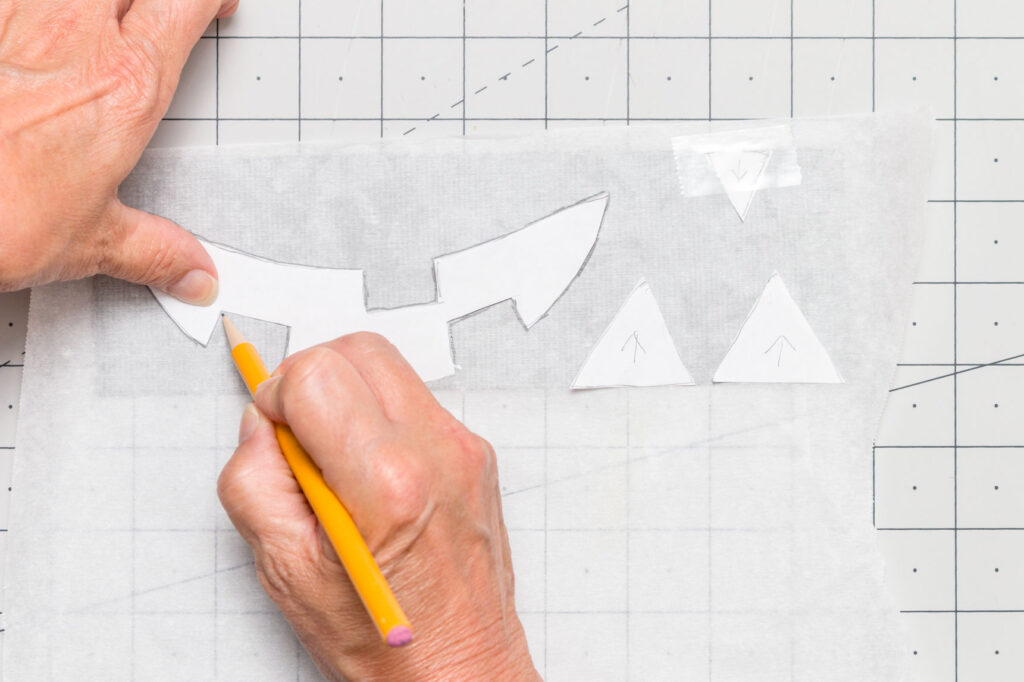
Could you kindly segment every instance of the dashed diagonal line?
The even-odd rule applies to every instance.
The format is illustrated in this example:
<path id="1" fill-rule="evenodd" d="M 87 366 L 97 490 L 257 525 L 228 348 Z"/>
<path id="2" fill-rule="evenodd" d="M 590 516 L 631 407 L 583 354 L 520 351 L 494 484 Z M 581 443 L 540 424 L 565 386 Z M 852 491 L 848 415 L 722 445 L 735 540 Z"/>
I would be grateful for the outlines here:
<path id="1" fill-rule="evenodd" d="M 513 72 L 509 70 L 495 80 L 507 82 Z M 484 85 L 477 90 L 472 94 L 479 95 L 488 89 L 490 85 Z M 532 64 L 536 61 L 534 57 L 521 64 L 520 68 L 524 68 Z M 608 17 L 601 17 L 591 25 L 595 27 L 605 22 Z M 558 49 L 560 45 L 556 44 L 549 47 L 546 51 L 547 55 Z M 449 106 L 452 109 L 464 104 L 465 99 L 462 99 Z M 572 40 L 581 36 L 585 32 L 581 30 L 572 35 L 568 40 Z M 439 112 L 424 120 L 428 123 L 436 119 L 440 116 Z M 409 135 L 418 128 L 414 126 L 403 133 L 403 136 Z M 628 4 L 616 9 L 616 13 L 620 13 L 628 9 Z"/>

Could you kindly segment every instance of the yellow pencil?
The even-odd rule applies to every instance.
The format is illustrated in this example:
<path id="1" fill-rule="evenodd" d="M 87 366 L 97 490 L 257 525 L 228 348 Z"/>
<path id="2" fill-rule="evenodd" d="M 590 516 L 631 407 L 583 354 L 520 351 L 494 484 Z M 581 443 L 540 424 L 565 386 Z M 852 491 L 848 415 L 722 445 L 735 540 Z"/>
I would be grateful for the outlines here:
<path id="1" fill-rule="evenodd" d="M 320 470 L 303 448 L 286 424 L 275 423 L 276 436 L 283 454 L 310 505 L 330 540 L 364 605 L 386 643 L 394 647 L 404 646 L 413 640 L 409 622 L 346 508 L 326 483 Z M 234 362 L 251 393 L 270 375 L 254 346 L 248 342 L 234 324 L 226 316 L 222 318 Z"/>

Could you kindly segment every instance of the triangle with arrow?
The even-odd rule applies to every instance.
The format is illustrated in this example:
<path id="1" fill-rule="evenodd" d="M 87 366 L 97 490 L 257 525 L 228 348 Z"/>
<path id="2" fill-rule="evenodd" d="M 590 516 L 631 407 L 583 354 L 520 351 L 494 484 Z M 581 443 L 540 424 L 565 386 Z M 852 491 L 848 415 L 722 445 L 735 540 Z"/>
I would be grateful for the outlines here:
<path id="1" fill-rule="evenodd" d="M 759 188 L 762 176 L 770 161 L 772 154 L 771 150 L 752 150 L 730 149 L 707 153 L 707 158 L 741 221 L 745 220 L 754 196 Z"/>
<path id="2" fill-rule="evenodd" d="M 827 352 L 786 288 L 780 275 L 774 273 L 752 309 L 713 378 L 716 383 L 733 382 L 756 383 L 844 383 Z"/>
<path id="3" fill-rule="evenodd" d="M 694 381 L 680 359 L 662 314 L 646 281 L 641 279 L 593 348 L 572 385 L 573 389 L 675 385 L 693 385 Z"/>

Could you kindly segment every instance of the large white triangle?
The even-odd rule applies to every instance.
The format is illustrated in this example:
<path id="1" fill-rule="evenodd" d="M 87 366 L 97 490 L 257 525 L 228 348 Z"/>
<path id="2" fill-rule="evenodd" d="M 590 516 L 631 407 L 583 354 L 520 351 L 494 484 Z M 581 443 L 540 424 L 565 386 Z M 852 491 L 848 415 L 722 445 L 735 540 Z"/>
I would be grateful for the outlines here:
<path id="1" fill-rule="evenodd" d="M 759 188 L 761 178 L 771 159 L 772 154 L 771 150 L 753 150 L 729 149 L 708 153 L 706 156 L 741 221 L 745 220 L 754 196 Z"/>
<path id="2" fill-rule="evenodd" d="M 694 381 L 680 359 L 662 314 L 646 281 L 641 279 L 593 348 L 572 385 L 573 389 L 612 387 L 635 387 L 673 385 L 693 385 Z"/>
<path id="3" fill-rule="evenodd" d="M 843 379 L 834 366 L 829 356 L 785 286 L 779 274 L 774 273 L 752 309 L 727 354 L 715 373 L 713 382 L 778 383 L 843 383 Z"/>

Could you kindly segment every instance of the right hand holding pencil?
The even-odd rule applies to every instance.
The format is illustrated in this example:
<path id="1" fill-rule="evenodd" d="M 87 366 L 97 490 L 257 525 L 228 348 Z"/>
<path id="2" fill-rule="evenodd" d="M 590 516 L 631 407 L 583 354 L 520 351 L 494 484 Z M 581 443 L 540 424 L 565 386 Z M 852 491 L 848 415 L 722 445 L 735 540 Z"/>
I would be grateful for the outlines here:
<path id="1" fill-rule="evenodd" d="M 327 679 L 455 680 L 460 679 L 537 679 L 514 606 L 511 555 L 502 516 L 494 450 L 442 408 L 397 350 L 381 336 L 360 332 L 291 356 L 257 392 L 255 405 L 247 406 L 240 429 L 240 445 L 220 476 L 218 492 L 228 515 L 252 549 L 259 578 Z M 286 422 L 322 472 L 327 483 L 347 507 L 413 625 L 417 637 L 409 647 L 393 650 L 382 642 L 282 456 L 271 421 Z"/>

